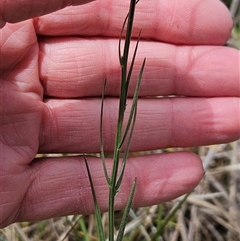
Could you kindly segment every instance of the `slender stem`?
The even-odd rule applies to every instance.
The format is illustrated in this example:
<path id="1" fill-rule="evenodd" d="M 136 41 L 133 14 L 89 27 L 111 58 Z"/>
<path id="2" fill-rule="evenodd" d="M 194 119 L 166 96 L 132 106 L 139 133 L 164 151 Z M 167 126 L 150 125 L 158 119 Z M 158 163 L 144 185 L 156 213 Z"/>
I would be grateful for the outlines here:
<path id="1" fill-rule="evenodd" d="M 110 186 L 109 187 L 109 225 L 109 240 L 112 241 L 114 240 L 114 211 L 115 197 L 117 192 L 116 187 L 120 155 L 121 148 L 122 130 L 125 109 L 126 107 L 127 96 L 127 92 L 128 92 L 126 88 L 127 84 L 127 65 L 130 45 L 132 33 L 132 29 L 135 9 L 136 0 L 130 0 L 130 5 L 127 24 L 127 28 L 124 48 L 123 55 L 119 56 L 121 69 L 121 84 L 120 97 L 119 106 L 118 121 L 115 142 L 113 160 L 113 166 L 112 171 L 111 178 L 109 182 Z M 118 52 L 121 55 L 121 51 Z"/>

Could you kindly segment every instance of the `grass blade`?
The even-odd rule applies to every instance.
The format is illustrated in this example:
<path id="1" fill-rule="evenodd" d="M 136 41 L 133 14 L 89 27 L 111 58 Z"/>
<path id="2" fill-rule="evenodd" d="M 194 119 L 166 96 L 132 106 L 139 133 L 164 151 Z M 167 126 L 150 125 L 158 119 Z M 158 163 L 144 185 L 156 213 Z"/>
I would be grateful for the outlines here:
<path id="1" fill-rule="evenodd" d="M 136 106 L 133 118 L 133 122 L 132 127 L 130 131 L 130 133 L 127 144 L 126 150 L 125 150 L 122 162 L 121 168 L 119 174 L 119 176 L 117 180 L 116 187 L 115 186 L 116 193 L 118 192 L 121 185 L 125 169 L 126 165 L 126 162 L 127 160 L 130 147 L 130 143 L 131 141 L 134 128 L 134 124 L 136 119 L 137 110 L 137 106 Z"/>
<path id="2" fill-rule="evenodd" d="M 134 17 L 135 12 L 136 0 L 131 0 L 130 3 L 130 5 L 128 17 L 128 21 L 126 33 L 125 45 L 124 46 L 123 59 L 125 63 L 124 64 L 125 67 L 127 67 L 127 63 L 129 51 L 132 34 L 132 30 Z"/>
<path id="3" fill-rule="evenodd" d="M 137 42 L 135 47 L 133 56 L 130 67 L 128 73 L 126 81 L 126 90 L 128 93 L 128 88 L 132 73 L 135 62 L 135 60 L 137 52 L 138 47 L 140 40 L 141 32 L 140 30 L 138 37 Z"/>
<path id="4" fill-rule="evenodd" d="M 121 147 L 124 142 L 127 135 L 129 131 L 130 129 L 130 131 L 126 147 L 126 150 L 125 150 L 123 159 L 120 172 L 119 177 L 116 184 L 116 191 L 117 193 L 119 189 L 121 184 L 124 172 L 125 171 L 126 161 L 127 160 L 131 142 L 134 128 L 136 119 L 137 111 L 137 107 L 139 91 L 142 77 L 142 74 L 145 66 L 146 58 L 145 58 L 142 64 L 138 79 L 137 85 L 135 89 L 132 105 L 129 118 L 128 121 L 124 134 L 123 138 L 121 142 L 120 147 Z"/>
<path id="5" fill-rule="evenodd" d="M 121 55 L 121 47 L 122 31 L 120 35 L 119 42 L 119 57 L 121 69 L 121 88 L 120 95 L 119 112 L 119 116 L 120 120 L 123 120 L 124 113 L 126 105 L 127 93 L 128 92 L 126 88 L 127 73 L 128 59 L 129 52 L 131 39 L 132 37 L 132 30 L 134 17 L 136 2 L 136 0 L 130 0 L 130 3 L 129 12 L 127 16 L 127 20 L 125 18 L 122 30 L 123 31 L 125 25 L 127 21 L 127 27 L 125 41 L 124 46 L 123 55 Z M 122 121 L 120 121 L 121 127 L 122 125 Z"/>
<path id="6" fill-rule="evenodd" d="M 79 225 L 80 227 L 83 232 L 84 237 L 85 241 L 90 241 L 90 238 L 87 230 L 86 225 L 82 217 L 81 219 L 80 217 L 79 221 Z"/>
<path id="7" fill-rule="evenodd" d="M 158 227 L 158 229 L 153 238 L 152 237 L 152 241 L 157 241 L 159 236 L 160 235 L 161 235 L 164 229 L 169 222 L 180 208 L 186 200 L 191 193 L 191 192 L 188 193 L 184 195 L 184 196 L 171 211 L 169 214 Z"/>
<path id="8" fill-rule="evenodd" d="M 106 81 L 107 83 L 106 79 L 105 79 L 103 88 L 102 93 L 101 107 L 100 120 L 100 153 L 103 166 L 105 177 L 107 181 L 108 185 L 110 185 L 110 178 L 109 178 L 106 166 L 104 151 L 104 147 L 103 134 L 103 115 L 104 99 L 106 87 Z"/>
<path id="9" fill-rule="evenodd" d="M 125 18 L 120 32 L 119 39 L 118 52 L 120 65 L 122 63 L 122 59 L 121 46 L 121 41 L 123 37 L 124 28 L 125 28 L 129 15 L 129 11 Z M 135 7 L 140 0 L 136 0 L 138 1 L 135 1 L 135 6 L 133 7 Z M 135 12 L 135 9 L 134 10 Z"/>
<path id="10" fill-rule="evenodd" d="M 89 166 L 87 162 L 87 158 L 86 158 L 85 154 L 83 155 L 85 163 L 87 170 L 88 176 L 90 183 L 92 194 L 94 202 L 95 214 L 97 224 L 97 228 L 98 236 L 100 240 L 100 241 L 104 241 L 106 240 L 105 236 L 101 219 L 101 214 L 100 209 L 98 204 L 96 195 L 90 171 Z"/>
<path id="11" fill-rule="evenodd" d="M 138 80 L 135 90 L 134 94 L 133 99 L 132 105 L 129 117 L 128 120 L 128 124 L 127 122 L 126 128 L 124 132 L 123 137 L 120 144 L 120 149 L 125 141 L 125 139 L 128 133 L 129 129 L 130 128 L 133 117 L 137 104 L 139 93 L 140 86 L 142 78 L 142 76 L 146 61 L 146 58 L 145 58 L 142 64 L 138 79 Z"/>
<path id="12" fill-rule="evenodd" d="M 124 232 L 126 226 L 127 220 L 129 214 L 133 199 L 136 187 L 136 183 L 137 179 L 136 177 L 131 188 L 130 194 L 128 198 L 128 199 L 123 215 L 120 225 L 120 226 L 117 237 L 116 241 L 121 241 L 123 240 Z"/>

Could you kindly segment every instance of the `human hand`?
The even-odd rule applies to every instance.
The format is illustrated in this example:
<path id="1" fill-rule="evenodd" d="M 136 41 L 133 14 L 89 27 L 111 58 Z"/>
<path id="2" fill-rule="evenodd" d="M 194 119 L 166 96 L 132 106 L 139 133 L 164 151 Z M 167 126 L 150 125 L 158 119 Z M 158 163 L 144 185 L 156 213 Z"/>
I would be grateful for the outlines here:
<path id="1" fill-rule="evenodd" d="M 35 159 L 36 153 L 90 153 L 99 152 L 99 124 L 103 81 L 107 77 L 106 99 L 104 103 L 104 134 L 105 150 L 111 153 L 113 146 L 118 107 L 119 69 L 117 50 L 118 38 L 123 20 L 127 12 L 129 1 L 109 1 L 99 0 L 83 6 L 70 7 L 52 14 L 18 23 L 6 25 L 1 31 L 1 97 L 0 192 L 0 222 L 2 227 L 17 221 L 30 220 L 34 221 L 48 218 L 76 213 L 88 214 L 94 211 L 90 186 L 84 162 L 82 157 L 45 158 Z M 137 57 L 135 70 L 130 88 L 130 95 L 132 94 L 138 70 L 143 58 L 147 58 L 139 98 L 137 121 L 130 151 L 139 151 L 181 146 L 185 147 L 227 142 L 238 139 L 240 131 L 239 112 L 239 51 L 221 46 L 228 39 L 231 29 L 231 17 L 221 3 L 216 0 L 147 1 L 142 0 L 137 4 L 134 33 L 135 37 L 142 28 L 142 36 Z M 116 208 L 120 209 L 125 205 L 128 193 L 135 176 L 138 178 L 134 206 L 151 205 L 172 199 L 193 189 L 199 182 L 203 174 L 203 169 L 199 157 L 192 153 L 182 152 L 160 154 L 129 158 L 123 184 L 117 197 Z M 4 21 L 16 22 L 60 9 L 63 1 L 26 1 L 2 1 L 0 12 L 3 27 Z M 89 156 L 88 160 L 100 206 L 104 211 L 107 207 L 107 188 L 100 160 Z M 82 3 L 87 1 L 74 1 L 74 4 Z M 167 96 L 164 98 L 154 98 L 154 96 Z M 175 98 L 167 97 L 174 94 Z M 111 160 L 107 160 L 109 167 Z"/>

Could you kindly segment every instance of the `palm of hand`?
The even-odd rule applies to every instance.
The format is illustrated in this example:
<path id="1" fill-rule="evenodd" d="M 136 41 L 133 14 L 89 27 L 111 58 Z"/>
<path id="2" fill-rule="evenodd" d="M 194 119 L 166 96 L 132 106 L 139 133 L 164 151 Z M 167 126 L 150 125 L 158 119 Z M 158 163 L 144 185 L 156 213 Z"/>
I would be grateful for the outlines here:
<path id="1" fill-rule="evenodd" d="M 20 206 L 23 205 L 22 201 L 31 184 L 32 169 L 29 165 L 34 158 L 38 150 L 39 140 L 39 136 L 41 125 L 43 109 L 42 96 L 42 89 L 38 75 L 38 47 L 35 32 L 31 22 L 26 22 L 10 26 L 16 30 L 8 28 L 9 31 L 4 31 L 3 40 L 2 51 L 3 62 L 1 69 L 2 80 L 1 81 L 1 102 L 2 104 L 0 113 L 1 117 L 1 138 L 0 143 L 2 155 L 2 163 L 4 163 L 0 170 L 1 182 L 1 194 L 3 197 L 0 207 L 1 218 L 6 219 L 6 222 L 13 219 L 18 214 Z M 13 51 L 8 50 L 14 47 Z M 10 52 L 14 52 L 13 56 Z"/>

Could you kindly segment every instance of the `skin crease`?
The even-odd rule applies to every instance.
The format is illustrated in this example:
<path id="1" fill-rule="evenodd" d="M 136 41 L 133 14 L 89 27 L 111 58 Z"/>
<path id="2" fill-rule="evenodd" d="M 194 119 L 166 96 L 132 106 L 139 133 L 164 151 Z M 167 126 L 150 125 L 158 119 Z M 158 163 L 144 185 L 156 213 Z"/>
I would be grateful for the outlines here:
<path id="1" fill-rule="evenodd" d="M 67 6 L 81 4 L 87 1 L 6 1 L 1 1 L 0 12 L 1 26 L 8 22 L 0 31 L 1 54 L 0 69 L 1 73 L 0 102 L 1 121 L 0 126 L 0 227 L 4 227 L 14 222 L 30 220 L 35 221 L 53 217 L 77 213 L 88 214 L 94 211 L 90 188 L 84 161 L 81 156 L 74 157 L 34 159 L 37 152 L 78 153 L 99 151 L 99 125 L 102 82 L 107 76 L 106 100 L 104 106 L 104 145 L 107 152 L 112 152 L 117 116 L 119 80 L 119 68 L 117 52 L 118 37 L 123 20 L 127 12 L 129 1 L 110 1 L 98 0 L 82 6 L 68 7 L 54 13 L 43 16 L 39 16 Z M 239 101 L 240 92 L 239 85 L 239 51 L 222 46 L 229 37 L 232 25 L 231 17 L 221 2 L 216 0 L 170 1 L 147 1 L 141 0 L 137 7 L 134 37 L 142 28 L 142 39 L 140 43 L 130 93 L 131 97 L 141 62 L 145 56 L 147 60 L 141 88 L 136 126 L 130 151 L 138 151 L 180 146 L 185 147 L 228 142 L 240 138 Z M 194 189 L 203 176 L 202 161 L 194 153 L 182 152 L 169 153 L 129 158 L 123 184 L 116 201 L 116 209 L 123 208 L 133 180 L 137 176 L 137 187 L 134 203 L 135 207 L 151 205 L 170 200 Z M 98 158 L 87 157 L 101 208 L 106 211 L 108 195 L 101 162 Z M 106 161 L 110 173 L 111 160 Z M 127 108 L 128 114 L 131 101 L 129 98 Z M 166 98 L 155 98 L 159 94 Z M 167 98 L 173 94 L 176 98 Z M 17 10 L 18 15 L 11 14 Z"/>

